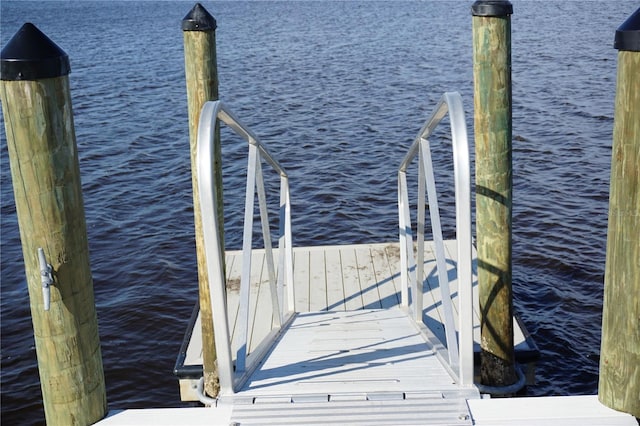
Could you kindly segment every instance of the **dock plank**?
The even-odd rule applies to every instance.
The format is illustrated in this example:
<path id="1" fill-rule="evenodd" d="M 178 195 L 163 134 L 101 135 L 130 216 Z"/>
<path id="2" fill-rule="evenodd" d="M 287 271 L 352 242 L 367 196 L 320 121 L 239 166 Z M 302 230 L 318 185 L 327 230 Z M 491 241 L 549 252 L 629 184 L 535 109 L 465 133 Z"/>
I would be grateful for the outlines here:
<path id="1" fill-rule="evenodd" d="M 325 266 L 326 294 L 327 303 L 326 310 L 333 311 L 345 311 L 345 306 L 344 300 L 345 298 L 345 283 L 343 279 L 343 268 L 341 256 L 341 250 L 331 250 L 324 253 Z"/>
<path id="2" fill-rule="evenodd" d="M 294 283 L 295 305 L 296 312 L 308 312 L 310 308 L 310 255 L 309 251 L 303 250 L 294 250 L 293 254 L 294 262 Z"/>
<path id="3" fill-rule="evenodd" d="M 344 291 L 344 306 L 346 311 L 362 309 L 365 305 L 363 299 L 363 291 L 359 268 L 356 256 L 356 249 L 353 247 L 348 247 L 341 250 L 341 259 L 343 263 L 342 272 Z"/>
<path id="4" fill-rule="evenodd" d="M 310 250 L 309 267 L 309 311 L 317 311 L 326 310 L 327 306 L 327 291 L 326 272 L 325 253 L 321 250 L 314 249 Z"/>
<path id="5" fill-rule="evenodd" d="M 371 267 L 376 279 L 380 300 L 380 305 L 384 308 L 390 308 L 396 306 L 400 303 L 400 297 L 399 274 L 400 271 L 399 248 L 397 260 L 394 254 L 395 252 L 393 248 L 389 248 L 388 245 L 370 245 L 370 255 Z"/>
<path id="6" fill-rule="evenodd" d="M 360 283 L 361 292 L 362 308 L 369 309 L 378 309 L 382 308 L 380 301 L 381 299 L 379 289 L 379 284 L 372 265 L 371 252 L 369 247 L 364 245 L 355 247 L 355 267 L 358 272 L 358 276 Z"/>

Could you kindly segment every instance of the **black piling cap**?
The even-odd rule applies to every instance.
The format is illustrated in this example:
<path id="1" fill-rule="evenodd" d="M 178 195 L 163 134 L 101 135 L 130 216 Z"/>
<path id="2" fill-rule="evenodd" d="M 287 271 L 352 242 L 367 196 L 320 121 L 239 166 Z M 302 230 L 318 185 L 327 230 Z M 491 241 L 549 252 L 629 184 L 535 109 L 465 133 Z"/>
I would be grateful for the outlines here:
<path id="1" fill-rule="evenodd" d="M 213 31 L 217 28 L 217 24 L 215 18 L 199 3 L 197 3 L 188 14 L 182 19 L 182 31 Z"/>
<path id="2" fill-rule="evenodd" d="M 70 65 L 68 55 L 34 25 L 26 22 L 16 33 L 2 50 L 0 54 L 0 79 L 12 81 L 23 80 L 35 80 L 65 76 L 70 73 Z"/>
<path id="3" fill-rule="evenodd" d="M 638 8 L 616 31 L 614 43 L 614 48 L 618 50 L 629 51 L 640 51 L 640 8 Z"/>
<path id="4" fill-rule="evenodd" d="M 501 17 L 508 16 L 513 14 L 513 6 L 509 1 L 505 0 L 477 0 L 472 6 L 472 16 L 491 17 Z"/>

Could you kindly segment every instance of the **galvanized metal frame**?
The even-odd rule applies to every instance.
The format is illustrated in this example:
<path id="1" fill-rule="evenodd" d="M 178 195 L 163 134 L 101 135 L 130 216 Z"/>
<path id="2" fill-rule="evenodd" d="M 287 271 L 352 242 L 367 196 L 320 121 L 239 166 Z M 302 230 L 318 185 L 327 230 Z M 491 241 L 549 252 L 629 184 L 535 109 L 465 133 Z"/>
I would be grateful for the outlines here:
<path id="1" fill-rule="evenodd" d="M 401 254 L 401 287 L 402 305 L 410 308 L 417 321 L 422 321 L 422 284 L 425 278 L 423 270 L 424 252 L 425 188 L 429 205 L 432 234 L 434 239 L 438 280 L 442 296 L 442 305 L 444 313 L 445 331 L 450 365 L 457 374 L 460 385 L 473 385 L 473 344 L 472 257 L 471 212 L 471 195 L 469 150 L 464 112 L 460 95 L 456 92 L 447 92 L 442 97 L 431 115 L 421 129 L 399 167 L 398 176 L 399 230 Z M 451 297 L 444 297 L 451 294 L 449 284 L 432 161 L 430 151 L 429 137 L 448 112 L 450 119 L 454 165 L 455 198 L 456 210 L 456 232 L 458 263 L 459 334 L 457 340 Z M 412 230 L 406 173 L 407 168 L 417 154 L 419 158 L 417 230 L 417 253 L 414 257 Z"/>

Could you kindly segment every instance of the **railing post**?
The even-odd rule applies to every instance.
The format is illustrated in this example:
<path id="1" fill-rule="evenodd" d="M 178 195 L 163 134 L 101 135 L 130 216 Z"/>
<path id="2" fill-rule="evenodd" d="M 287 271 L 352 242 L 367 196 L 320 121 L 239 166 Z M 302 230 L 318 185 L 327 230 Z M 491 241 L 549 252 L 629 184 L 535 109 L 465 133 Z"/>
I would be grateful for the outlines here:
<path id="1" fill-rule="evenodd" d="M 640 168 L 640 8 L 616 30 L 614 47 L 619 50 L 613 138 L 606 262 L 605 270 L 601 352 L 598 397 L 603 404 L 617 410 L 629 413 L 640 419 Z"/>
<path id="2" fill-rule="evenodd" d="M 474 96 L 474 106 L 476 190 L 476 222 L 479 290 L 481 319 L 481 380 L 484 385 L 497 387 L 511 385 L 516 382 L 513 329 L 512 284 L 512 148 L 511 31 L 510 16 L 513 10 L 510 1 L 478 0 L 472 5 Z"/>
<path id="3" fill-rule="evenodd" d="M 212 307 L 210 301 L 210 293 L 204 245 L 196 166 L 198 124 L 201 110 L 206 101 L 218 100 L 218 83 L 215 32 L 217 25 L 215 20 L 201 4 L 197 3 L 182 21 L 184 45 L 186 82 L 187 89 L 192 179 L 196 249 L 198 268 L 200 313 L 202 328 L 203 360 L 204 389 L 210 396 L 216 396 L 220 389 L 217 369 Z M 214 152 L 214 166 L 217 186 L 215 190 L 217 203 L 218 233 L 222 253 L 224 253 L 224 225 L 222 191 L 221 150 L 219 125 L 216 121 Z"/>
<path id="4" fill-rule="evenodd" d="M 0 88 L 17 214 L 22 245 L 46 422 L 53 425 L 86 425 L 95 423 L 107 414 L 106 393 L 90 264 L 68 74 L 70 70 L 68 55 L 32 24 L 26 23 L 0 53 L 2 80 Z"/>

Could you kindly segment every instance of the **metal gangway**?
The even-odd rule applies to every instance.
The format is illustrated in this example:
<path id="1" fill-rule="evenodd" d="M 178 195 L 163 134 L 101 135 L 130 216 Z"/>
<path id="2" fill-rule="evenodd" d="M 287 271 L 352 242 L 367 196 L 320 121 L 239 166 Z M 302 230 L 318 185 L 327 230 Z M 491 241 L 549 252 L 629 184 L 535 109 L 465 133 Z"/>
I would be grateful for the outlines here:
<path id="1" fill-rule="evenodd" d="M 462 102 L 459 93 L 445 93 L 411 145 L 398 171 L 400 278 L 400 304 L 390 308 L 348 310 L 296 311 L 296 266 L 291 231 L 291 212 L 288 176 L 257 136 L 221 102 L 207 102 L 202 109 L 198 133 L 197 169 L 207 268 L 209 278 L 220 392 L 215 398 L 205 395 L 200 385 L 200 401 L 229 414 L 230 421 L 240 424 L 302 424 L 323 423 L 358 424 L 472 424 L 467 400 L 481 398 L 473 379 L 473 295 L 469 151 Z M 224 123 L 249 143 L 245 204 L 241 272 L 237 318 L 230 324 L 225 253 L 219 233 L 214 165 L 214 131 L 217 121 Z M 452 302 L 445 244 L 442 235 L 429 138 L 448 112 L 451 127 L 454 167 L 456 218 L 456 280 L 455 298 Z M 272 312 L 264 318 L 257 318 L 250 303 L 252 263 L 255 256 L 253 224 L 256 192 L 258 196 L 264 255 Z M 423 284 L 426 279 L 424 265 L 434 260 L 425 258 L 425 243 L 435 255 L 435 269 L 446 338 L 442 341 L 424 322 Z M 265 189 L 262 166 L 265 162 L 280 178 L 278 236 L 272 239 Z M 412 229 L 406 170 L 418 159 L 417 219 L 415 238 Z M 258 322 L 269 322 L 271 327 L 259 344 L 250 344 L 251 327 Z M 433 241 L 425 242 L 425 205 L 428 201 Z"/>

